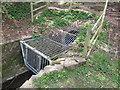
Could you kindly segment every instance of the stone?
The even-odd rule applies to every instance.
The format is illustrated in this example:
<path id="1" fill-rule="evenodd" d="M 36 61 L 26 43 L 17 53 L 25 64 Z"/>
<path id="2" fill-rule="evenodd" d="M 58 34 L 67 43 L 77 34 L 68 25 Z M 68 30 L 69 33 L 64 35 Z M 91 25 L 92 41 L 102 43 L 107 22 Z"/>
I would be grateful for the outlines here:
<path id="1" fill-rule="evenodd" d="M 86 59 L 79 56 L 74 57 L 71 59 L 73 59 L 80 64 L 84 64 L 86 61 Z"/>
<path id="2" fill-rule="evenodd" d="M 47 66 L 44 68 L 44 72 L 47 73 L 54 72 L 52 71 L 57 71 L 57 69 L 53 66 L 49 66 L 51 65 Z"/>
<path id="3" fill-rule="evenodd" d="M 45 67 L 44 70 L 45 73 L 49 73 L 55 71 L 59 71 L 63 69 L 63 65 L 61 64 L 55 64 L 54 66 L 50 66 L 50 65 Z"/>
<path id="4" fill-rule="evenodd" d="M 37 77 L 41 77 L 44 73 L 45 75 L 45 71 L 44 70 L 40 70 L 40 72 L 36 75 L 34 76 Z"/>
<path id="5" fill-rule="evenodd" d="M 68 51 L 66 54 L 66 56 L 70 56 L 69 57 L 73 56 L 77 56 L 78 53 L 73 51 Z"/>
<path id="6" fill-rule="evenodd" d="M 31 79 L 31 81 L 36 79 L 36 75 L 32 75 L 30 79 L 29 78 L 29 82 Z"/>
<path id="7" fill-rule="evenodd" d="M 75 67 L 79 65 L 80 64 L 71 58 L 67 58 L 65 62 L 63 64 L 64 68 L 66 68 L 70 69 Z"/>
<path id="8" fill-rule="evenodd" d="M 61 61 L 65 61 L 65 58 L 58 58 L 57 60 Z"/>
<path id="9" fill-rule="evenodd" d="M 34 85 L 33 87 L 32 82 L 27 80 L 20 88 L 20 90 L 22 90 L 24 88 L 34 88 Z"/>
<path id="10" fill-rule="evenodd" d="M 62 64 L 56 65 L 55 63 L 55 67 L 57 71 L 59 71 L 63 69 L 63 65 Z"/>
<path id="11" fill-rule="evenodd" d="M 45 75 L 45 71 L 44 70 L 40 70 L 40 72 L 38 74 L 34 75 L 32 75 L 30 79 L 29 80 L 29 81 L 33 81 L 34 80 L 38 77 L 41 77 L 44 73 Z"/>
<path id="12" fill-rule="evenodd" d="M 62 61 L 60 62 L 62 66 L 63 66 L 63 65 L 65 61 Z"/>

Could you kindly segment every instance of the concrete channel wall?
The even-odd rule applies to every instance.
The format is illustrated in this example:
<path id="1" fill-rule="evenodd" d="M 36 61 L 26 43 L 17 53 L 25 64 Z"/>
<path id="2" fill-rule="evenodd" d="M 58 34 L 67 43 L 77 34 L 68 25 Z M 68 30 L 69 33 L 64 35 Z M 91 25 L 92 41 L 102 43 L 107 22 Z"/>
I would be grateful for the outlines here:
<path id="1" fill-rule="evenodd" d="M 38 88 L 34 86 L 33 81 L 33 80 L 37 79 L 37 78 L 42 76 L 43 74 L 47 74 L 51 72 L 58 71 L 63 70 L 61 69 L 66 69 L 67 68 L 68 69 L 75 68 L 75 67 L 83 64 L 86 63 L 86 59 L 78 56 L 73 57 L 69 57 L 69 56 L 73 55 L 73 56 L 77 54 L 76 52 L 69 51 L 67 54 L 68 57 L 62 58 L 56 59 L 61 62 L 58 64 L 56 64 L 52 65 L 54 64 L 46 66 L 43 70 L 39 70 L 41 71 L 36 75 L 32 75 L 30 79 L 29 80 L 25 80 L 27 81 L 20 87 L 20 90 L 23 90 L 25 88 L 29 88 L 33 89 Z"/>

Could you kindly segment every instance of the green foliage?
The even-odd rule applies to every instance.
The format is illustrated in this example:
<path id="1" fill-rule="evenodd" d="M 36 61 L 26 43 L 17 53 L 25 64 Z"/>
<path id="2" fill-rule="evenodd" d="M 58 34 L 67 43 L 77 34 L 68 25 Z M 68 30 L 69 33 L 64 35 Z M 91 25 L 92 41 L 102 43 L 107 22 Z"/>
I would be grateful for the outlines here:
<path id="1" fill-rule="evenodd" d="M 106 28 L 111 24 L 106 20 L 104 20 L 103 25 L 104 28 Z M 100 16 L 96 16 L 92 18 L 95 20 L 96 22 L 98 20 Z"/>
<path id="2" fill-rule="evenodd" d="M 99 38 L 98 36 L 98 41 L 96 42 L 100 42 L 108 44 L 107 37 L 107 35 L 108 31 L 106 30 L 102 30 L 100 33 Z"/>
<path id="3" fill-rule="evenodd" d="M 10 29 L 14 29 L 18 27 L 14 25 L 9 25 L 8 29 L 9 28 Z"/>
<path id="4" fill-rule="evenodd" d="M 11 18 L 12 17 L 9 13 L 8 15 L 8 10 L 6 9 L 9 9 L 12 5 L 12 3 L 4 2 L 3 4 L 2 2 L 2 6 L 1 4 L 2 8 L 1 11 L 4 17 Z"/>
<path id="5" fill-rule="evenodd" d="M 72 16 L 76 17 L 73 19 L 84 19 L 93 18 L 94 16 L 94 14 L 84 10 L 76 9 L 75 9 L 71 10 L 71 12 Z"/>
<path id="6" fill-rule="evenodd" d="M 5 8 L 4 12 L 5 12 L 7 12 L 3 14 L 6 14 L 4 16 L 8 18 L 15 18 L 16 19 L 25 18 L 29 15 L 27 14 L 30 13 L 30 4 L 25 2 L 13 3 L 7 3 L 9 2 L 5 3 L 7 2 L 3 3 L 3 5 Z M 5 11 L 5 10 L 6 10 L 7 11 Z"/>
<path id="7" fill-rule="evenodd" d="M 80 42 L 81 42 L 85 41 L 86 35 L 87 30 L 89 26 L 91 23 L 92 22 L 85 22 L 83 26 L 79 27 L 81 28 L 81 31 L 78 35 L 76 40 L 75 41 L 76 45 L 77 44 Z"/>
<path id="8" fill-rule="evenodd" d="M 106 20 L 104 20 L 103 25 L 104 28 L 106 28 L 111 24 Z"/>
<path id="9" fill-rule="evenodd" d="M 70 21 L 74 21 L 82 19 L 92 18 L 94 15 L 91 13 L 83 10 L 77 9 L 79 10 L 75 10 L 73 9 L 72 11 L 66 10 L 53 10 L 47 9 L 43 11 L 38 17 L 39 18 L 37 18 L 33 21 L 40 24 L 43 23 L 45 21 L 49 21 L 53 22 L 53 25 L 51 26 L 57 26 L 61 27 L 66 25 L 70 23 L 72 22 Z"/>
<path id="10" fill-rule="evenodd" d="M 41 16 L 46 17 L 49 16 L 47 17 L 51 16 L 52 12 L 50 9 L 46 9 L 39 15 Z"/>
<path id="11" fill-rule="evenodd" d="M 44 24 L 42 23 L 46 20 L 44 16 L 43 18 L 41 14 L 40 16 L 35 19 L 33 23 L 34 25 L 35 23 Z"/>
<path id="12" fill-rule="evenodd" d="M 51 28 L 56 27 L 63 27 L 69 24 L 73 21 L 77 21 L 75 20 L 81 21 L 81 19 L 86 19 L 91 18 L 95 15 L 91 13 L 83 10 L 78 9 L 76 10 L 73 9 L 72 11 L 66 10 L 55 10 L 45 9 L 39 16 L 35 18 L 34 22 L 31 24 L 37 24 L 35 23 L 42 25 L 42 24 L 46 25 L 43 23 L 48 22 L 49 22 L 48 25 L 44 26 L 40 26 L 46 29 L 49 28 L 53 27 Z M 38 34 L 35 36 L 40 36 Z"/>
<path id="13" fill-rule="evenodd" d="M 65 26 L 70 23 L 67 19 L 61 18 L 63 19 L 59 18 L 55 18 L 53 21 L 53 24 L 56 26 L 60 26 L 61 27 Z"/>

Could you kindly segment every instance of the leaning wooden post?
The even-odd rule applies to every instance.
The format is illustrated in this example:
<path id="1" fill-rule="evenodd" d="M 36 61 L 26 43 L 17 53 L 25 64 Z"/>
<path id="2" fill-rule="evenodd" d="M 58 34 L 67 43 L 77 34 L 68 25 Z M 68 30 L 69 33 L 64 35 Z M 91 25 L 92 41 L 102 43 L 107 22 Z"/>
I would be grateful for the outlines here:
<path id="1" fill-rule="evenodd" d="M 73 1 L 73 0 L 71 0 L 70 7 L 69 5 L 69 9 L 71 12 Z"/>
<path id="2" fill-rule="evenodd" d="M 48 8 L 50 4 L 50 0 L 48 0 L 47 3 L 47 8 Z"/>
<path id="3" fill-rule="evenodd" d="M 91 26 L 89 26 L 89 27 L 86 34 L 86 38 L 84 46 L 83 55 L 83 57 L 87 57 L 86 56 L 90 43 L 91 31 Z"/>
<path id="4" fill-rule="evenodd" d="M 101 23 L 96 32 L 97 32 L 95 40 L 94 39 L 93 44 L 91 41 L 92 45 L 89 51 L 88 52 L 86 57 L 89 57 L 90 54 L 94 45 L 96 42 L 99 36 L 100 31 L 102 28 L 105 16 L 107 7 L 108 5 L 108 1 L 110 0 L 106 0 L 106 4 L 104 9 L 102 19 Z"/>
<path id="5" fill-rule="evenodd" d="M 33 23 L 34 18 L 33 20 L 33 3 L 32 2 L 30 3 L 31 7 L 31 20 Z"/>

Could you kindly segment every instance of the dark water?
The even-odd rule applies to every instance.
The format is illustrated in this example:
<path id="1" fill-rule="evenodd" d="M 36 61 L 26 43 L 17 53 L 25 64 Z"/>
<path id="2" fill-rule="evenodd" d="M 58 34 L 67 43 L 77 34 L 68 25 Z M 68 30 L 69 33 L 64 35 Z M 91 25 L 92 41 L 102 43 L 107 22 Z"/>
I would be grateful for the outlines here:
<path id="1" fill-rule="evenodd" d="M 14 90 L 18 88 L 27 80 L 33 75 L 33 72 L 29 71 L 31 70 L 27 70 L 21 73 L 22 74 L 17 75 L 14 77 L 2 83 L 2 90 Z"/>

